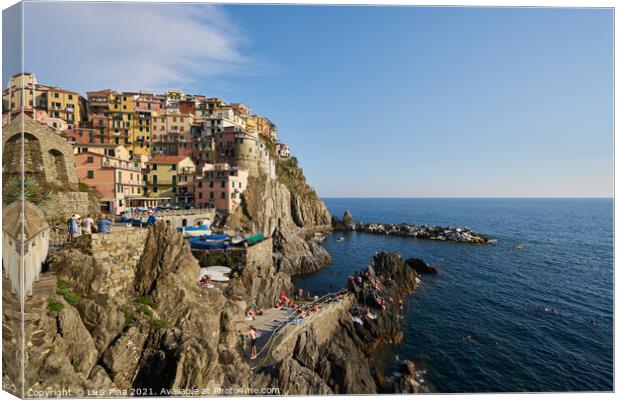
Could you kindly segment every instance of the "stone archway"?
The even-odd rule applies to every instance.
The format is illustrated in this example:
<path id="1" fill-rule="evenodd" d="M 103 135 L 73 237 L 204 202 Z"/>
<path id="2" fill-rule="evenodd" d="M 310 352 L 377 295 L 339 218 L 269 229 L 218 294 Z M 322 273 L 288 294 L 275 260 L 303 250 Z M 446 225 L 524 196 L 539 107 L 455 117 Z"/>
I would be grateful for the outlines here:
<path id="1" fill-rule="evenodd" d="M 65 185 L 69 183 L 68 180 L 68 176 L 66 168 L 66 163 L 65 158 L 63 153 L 56 149 L 50 149 L 48 152 L 50 157 L 52 170 L 50 171 L 51 178 L 61 185 Z"/>
<path id="2" fill-rule="evenodd" d="M 42 172 L 43 159 L 40 141 L 33 135 L 27 132 L 20 132 L 10 137 L 5 144 L 2 157 L 3 176 L 7 177 L 14 176 L 22 176 L 22 170 L 21 159 L 23 150 L 24 163 L 23 170 L 24 175 L 36 175 Z"/>

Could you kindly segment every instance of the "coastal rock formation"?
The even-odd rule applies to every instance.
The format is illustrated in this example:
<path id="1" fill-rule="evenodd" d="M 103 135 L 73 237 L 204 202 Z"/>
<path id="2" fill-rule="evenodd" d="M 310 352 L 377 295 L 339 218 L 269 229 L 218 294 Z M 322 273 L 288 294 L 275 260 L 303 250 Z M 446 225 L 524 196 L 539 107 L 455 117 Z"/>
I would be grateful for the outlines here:
<path id="1" fill-rule="evenodd" d="M 255 381 L 280 388 L 284 394 L 377 393 L 388 389 L 379 369 L 373 366 L 372 352 L 382 343 L 395 343 L 401 339 L 400 322 L 404 297 L 416 289 L 419 279 L 417 272 L 405 263 L 397 253 L 383 253 L 374 256 L 369 267 L 349 281 L 349 293 L 340 303 L 325 305 L 321 313 L 306 320 L 303 324 L 289 327 L 279 338 L 256 373 Z M 391 385 L 392 389 L 401 390 L 400 386 Z"/>
<path id="2" fill-rule="evenodd" d="M 410 258 L 405 261 L 405 264 L 413 269 L 420 274 L 427 274 L 425 273 L 435 274 L 438 272 L 436 268 L 426 263 L 424 260 L 415 258 Z"/>
<path id="3" fill-rule="evenodd" d="M 61 278 L 45 296 L 37 296 L 31 320 L 27 321 L 27 332 L 34 332 L 37 345 L 27 348 L 28 369 L 27 388 L 52 390 L 71 387 L 76 394 L 88 389 L 117 389 L 130 394 L 132 389 L 149 387 L 149 394 L 159 395 L 167 390 L 186 388 L 247 387 L 250 373 L 234 323 L 242 317 L 246 304 L 245 298 L 235 299 L 217 288 L 206 290 L 196 284 L 200 266 L 177 230 L 160 221 L 147 230 L 132 230 L 146 235 L 142 242 L 131 245 L 141 248 L 134 263 L 130 266 L 132 279 L 118 291 L 112 284 L 117 275 L 106 273 L 104 263 L 132 255 L 130 247 L 105 259 L 93 249 L 101 235 L 61 248 L 50 258 L 48 269 Z M 99 271 L 103 278 L 93 276 L 92 271 Z M 115 241 L 111 234 L 106 240 Z"/>
<path id="4" fill-rule="evenodd" d="M 475 232 L 467 228 L 434 226 L 430 227 L 425 225 L 405 224 L 406 223 L 396 224 L 362 223 L 352 225 L 349 229 L 356 231 L 364 232 L 374 234 L 413 237 L 411 238 L 465 243 L 474 244 L 495 244 L 497 241 L 486 236 Z"/>
<path id="5" fill-rule="evenodd" d="M 226 221 L 227 226 L 254 232 L 262 232 L 267 236 L 273 236 L 275 262 L 278 269 L 292 275 L 305 274 L 317 271 L 329 263 L 332 257 L 318 244 L 305 237 L 316 231 L 329 229 L 331 225 L 331 218 L 325 206 L 316 193 L 307 183 L 302 171 L 297 166 L 296 159 L 280 160 L 277 165 L 277 180 L 263 175 L 249 178 L 248 185 L 242 196 L 242 205 Z"/>

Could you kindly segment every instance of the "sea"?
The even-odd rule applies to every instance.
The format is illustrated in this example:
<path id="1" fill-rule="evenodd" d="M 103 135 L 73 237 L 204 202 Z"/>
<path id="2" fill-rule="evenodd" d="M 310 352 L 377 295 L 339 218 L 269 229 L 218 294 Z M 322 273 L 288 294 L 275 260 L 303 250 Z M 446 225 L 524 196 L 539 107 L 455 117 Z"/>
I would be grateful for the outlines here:
<path id="1" fill-rule="evenodd" d="M 296 279 L 294 284 L 317 295 L 344 287 L 348 275 L 367 266 L 372 256 L 379 251 L 398 251 L 404 258 L 419 257 L 439 269 L 438 275 L 424 275 L 418 290 L 407 298 L 405 315 L 402 321 L 403 339 L 399 344 L 381 346 L 377 359 L 387 375 L 393 373 L 405 358 L 416 363 L 424 390 L 441 393 L 603 391 L 613 391 L 613 199 L 498 199 L 412 198 L 408 199 L 348 198 L 323 198 L 331 214 L 341 217 L 345 210 L 351 211 L 355 222 L 413 223 L 418 224 L 465 227 L 498 240 L 497 245 L 476 245 L 374 235 L 360 232 L 333 232 L 324 244 L 333 258 L 331 264 L 321 271 Z"/>

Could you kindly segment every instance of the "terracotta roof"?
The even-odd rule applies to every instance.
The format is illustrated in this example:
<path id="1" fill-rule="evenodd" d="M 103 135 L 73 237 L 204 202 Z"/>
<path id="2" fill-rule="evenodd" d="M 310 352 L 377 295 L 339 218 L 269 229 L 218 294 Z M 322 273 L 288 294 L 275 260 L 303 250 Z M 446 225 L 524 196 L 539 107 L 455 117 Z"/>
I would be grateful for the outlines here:
<path id="1" fill-rule="evenodd" d="M 155 163 L 168 164 L 176 164 L 180 162 L 186 158 L 189 158 L 186 156 L 174 156 L 158 155 L 154 157 L 150 160 L 151 164 Z"/>

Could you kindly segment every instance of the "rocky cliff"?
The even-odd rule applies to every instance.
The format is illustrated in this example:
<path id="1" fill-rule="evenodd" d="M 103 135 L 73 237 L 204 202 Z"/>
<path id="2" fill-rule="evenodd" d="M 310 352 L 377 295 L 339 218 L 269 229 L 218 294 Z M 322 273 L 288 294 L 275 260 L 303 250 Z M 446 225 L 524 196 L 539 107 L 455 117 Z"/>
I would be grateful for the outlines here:
<path id="1" fill-rule="evenodd" d="M 277 164 L 277 179 L 270 179 L 264 175 L 249 178 L 248 186 L 243 194 L 241 207 L 225 221 L 229 227 L 238 227 L 247 231 L 260 232 L 273 237 L 275 263 L 278 270 L 293 275 L 315 272 L 326 265 L 331 261 L 331 256 L 321 245 L 306 236 L 314 231 L 329 229 L 331 225 L 331 218 L 324 204 L 313 189 L 308 184 L 295 158 L 279 160 Z"/>
<path id="2" fill-rule="evenodd" d="M 189 388 L 247 387 L 250 373 L 235 324 L 243 315 L 246 304 L 245 297 L 232 296 L 217 288 L 206 290 L 197 285 L 199 266 L 180 234 L 162 221 L 146 230 L 133 230 L 147 235 L 134 248 L 144 247 L 138 252 L 128 247 L 124 250 L 110 242 L 107 250 L 93 250 L 97 238 L 86 238 L 72 246 L 60 249 L 49 259 L 47 275 L 57 278 L 56 288 L 30 302 L 37 306 L 31 310 L 32 317 L 27 323 L 28 340 L 37 344 L 27 346 L 27 388 L 46 391 L 71 388 L 73 395 L 85 394 L 87 390 L 103 390 L 103 395 L 166 394 L 168 390 Z M 137 258 L 120 275 L 116 265 L 105 265 L 106 261 L 116 260 L 126 256 Z M 124 276 L 128 284 L 119 286 L 118 276 Z M 146 393 L 135 392 L 139 388 L 148 388 Z"/>
<path id="3" fill-rule="evenodd" d="M 380 343 L 400 341 L 399 317 L 404 296 L 417 288 L 418 275 L 411 263 L 405 263 L 396 253 L 380 253 L 373 257 L 370 266 L 348 282 L 348 290 L 340 300 L 324 304 L 321 312 L 309 318 L 301 325 L 292 325 L 264 351 L 257 364 L 251 363 L 238 330 L 251 295 L 264 295 L 267 303 L 273 301 L 267 297 L 281 288 L 292 288 L 289 275 L 275 271 L 273 264 L 257 262 L 236 273 L 229 285 L 205 290 L 196 283 L 200 267 L 186 243 L 175 229 L 159 221 L 147 230 L 133 229 L 110 235 L 92 235 L 60 249 L 48 260 L 47 268 L 26 308 L 26 388 L 53 396 L 61 390 L 71 390 L 70 395 L 96 395 L 100 396 L 184 394 L 187 389 L 201 389 L 192 395 L 204 395 L 206 389 L 215 391 L 219 388 L 278 388 L 281 394 L 375 393 L 387 390 L 403 391 L 410 379 L 384 380 L 380 369 L 373 366 L 373 351 Z M 5 333 L 17 340 L 19 335 L 18 313 L 11 310 L 10 294 L 4 293 Z M 5 350 L 17 355 L 15 340 L 3 343 Z"/>

